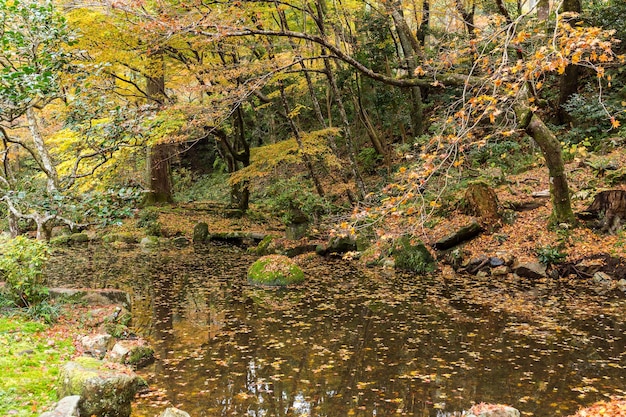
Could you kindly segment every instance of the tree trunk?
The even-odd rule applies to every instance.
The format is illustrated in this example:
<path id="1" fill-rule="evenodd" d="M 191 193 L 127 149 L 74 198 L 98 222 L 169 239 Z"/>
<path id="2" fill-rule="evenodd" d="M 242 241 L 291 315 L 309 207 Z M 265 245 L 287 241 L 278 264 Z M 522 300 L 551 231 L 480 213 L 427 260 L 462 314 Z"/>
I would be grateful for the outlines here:
<path id="1" fill-rule="evenodd" d="M 559 224 L 563 223 L 570 224 L 574 223 L 575 218 L 572 210 L 567 179 L 566 177 L 560 142 L 545 124 L 537 115 L 533 115 L 529 124 L 526 128 L 527 133 L 531 136 L 540 147 L 548 168 L 550 177 L 550 189 L 553 208 L 552 207 L 551 223 L 555 224 Z"/>
<path id="2" fill-rule="evenodd" d="M 560 79 L 558 107 L 557 112 L 559 121 L 562 125 L 571 121 L 571 118 L 565 110 L 564 106 L 574 93 L 578 91 L 578 83 L 581 67 L 574 65 L 568 65 Z M 562 11 L 564 12 L 581 13 L 581 5 L 580 0 L 564 0 L 562 7 Z"/>
<path id="3" fill-rule="evenodd" d="M 26 113 L 29 130 L 31 134 L 34 145 L 41 163 L 41 167 L 47 178 L 47 191 L 50 193 L 56 191 L 58 186 L 58 175 L 42 136 L 39 128 L 35 113 L 32 107 L 28 107 Z"/>
<path id="4" fill-rule="evenodd" d="M 150 191 L 146 197 L 145 204 L 148 205 L 173 202 L 171 169 L 172 145 L 167 143 L 159 143 L 148 147 L 147 164 L 148 162 Z M 149 65 L 147 69 L 146 84 L 147 98 L 160 106 L 164 104 L 166 99 L 165 90 L 164 65 L 163 53 L 158 51 L 148 56 Z"/>
<path id="5" fill-rule="evenodd" d="M 388 9 L 393 19 L 403 52 L 409 78 L 414 78 L 417 65 L 417 58 L 422 53 L 420 44 L 417 38 L 411 31 L 404 17 L 401 7 L 401 3 L 397 0 L 388 5 Z M 410 87 L 409 92 L 411 100 L 411 122 L 414 137 L 422 134 L 424 130 L 424 125 L 423 121 L 424 117 L 423 110 L 422 96 L 420 87 Z"/>
<path id="6" fill-rule="evenodd" d="M 342 121 L 350 167 L 353 175 L 359 200 L 362 200 L 366 194 L 366 188 L 358 168 L 354 140 L 351 130 L 351 126 L 345 108 L 333 71 L 330 59 L 324 57 L 324 72 L 327 78 L 333 97 L 338 109 Z M 325 0 L 317 0 L 317 13 L 316 24 L 322 36 L 325 36 L 325 13 L 326 7 Z M 325 55 L 325 51 L 323 48 L 321 55 Z"/>
<path id="7" fill-rule="evenodd" d="M 528 98 L 528 92 L 525 87 L 520 96 L 521 101 L 515 105 L 515 111 L 518 121 L 519 127 L 524 129 L 530 137 L 531 136 L 540 148 L 549 171 L 551 200 L 553 205 L 550 224 L 573 224 L 575 219 L 571 203 L 560 142 L 552 132 L 545 124 L 540 117 L 535 114 L 524 100 Z"/>
<path id="8" fill-rule="evenodd" d="M 171 173 L 171 166 L 170 162 L 172 153 L 170 144 L 162 143 L 148 148 L 148 160 L 150 183 L 150 191 L 146 198 L 145 204 L 149 205 L 163 203 L 173 203 Z"/>

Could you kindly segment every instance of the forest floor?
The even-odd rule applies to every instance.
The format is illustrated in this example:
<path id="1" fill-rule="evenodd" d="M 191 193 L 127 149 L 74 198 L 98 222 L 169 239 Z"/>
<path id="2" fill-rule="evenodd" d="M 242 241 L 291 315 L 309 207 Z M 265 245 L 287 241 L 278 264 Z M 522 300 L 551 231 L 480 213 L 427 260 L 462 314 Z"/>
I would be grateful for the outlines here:
<path id="1" fill-rule="evenodd" d="M 520 262 L 537 262 L 537 248 L 556 247 L 565 256 L 564 263 L 576 263 L 583 259 L 596 257 L 615 258 L 611 265 L 606 265 L 607 273 L 618 279 L 626 277 L 626 266 L 618 260 L 626 257 L 626 234 L 622 229 L 614 234 L 603 233 L 582 221 L 575 227 L 565 229 L 560 227 L 548 228 L 552 206 L 549 197 L 533 197 L 533 193 L 549 191 L 549 179 L 547 167 L 540 165 L 522 173 L 514 175 L 508 174 L 496 180 L 487 178 L 489 183 L 500 183 L 494 187 L 501 208 L 531 204 L 538 207 L 521 211 L 508 210 L 511 218 L 461 246 L 464 256 L 470 258 L 482 255 L 494 256 L 498 253 L 508 252 Z M 164 236 L 184 235 L 190 238 L 195 224 L 201 221 L 209 224 L 210 233 L 235 231 L 254 232 L 283 237 L 285 228 L 280 219 L 256 209 L 254 203 L 247 215 L 242 217 L 229 217 L 224 215 L 224 205 L 205 202 L 176 205 L 162 210 L 159 219 Z M 616 167 L 626 166 L 626 153 L 617 150 L 601 157 L 591 157 L 576 159 L 565 166 L 575 213 L 583 212 L 591 203 L 595 194 L 600 190 L 615 189 L 626 190 L 626 184 L 611 184 L 610 179 L 621 173 Z M 470 223 L 474 218 L 458 208 L 463 197 L 464 187 L 450 197 L 458 201 L 447 202 L 447 206 L 452 208 L 429 219 L 428 226 L 417 227 L 413 233 L 431 247 L 439 239 Z M 310 243 L 323 243 L 338 225 L 326 223 L 310 230 L 308 239 L 300 241 L 289 241 L 281 238 L 281 244 L 287 247 Z M 385 220 L 385 233 L 394 236 L 401 236 L 406 231 L 406 218 L 390 217 Z M 432 251 L 436 257 L 442 258 L 443 254 Z"/>

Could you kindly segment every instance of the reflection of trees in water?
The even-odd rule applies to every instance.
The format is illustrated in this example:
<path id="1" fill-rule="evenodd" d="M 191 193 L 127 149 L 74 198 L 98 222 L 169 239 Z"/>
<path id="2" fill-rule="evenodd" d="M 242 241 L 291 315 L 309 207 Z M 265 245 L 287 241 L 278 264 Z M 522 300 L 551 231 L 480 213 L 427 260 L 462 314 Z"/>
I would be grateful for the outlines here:
<path id="1" fill-rule="evenodd" d="M 577 332 L 522 332 L 528 324 L 464 301 L 463 289 L 406 277 L 357 276 L 337 262 L 318 259 L 308 268 L 309 280 L 307 287 L 281 292 L 254 289 L 245 284 L 245 272 L 253 257 L 229 248 L 206 247 L 153 253 L 96 251 L 85 257 L 67 255 L 54 266 L 61 281 L 122 288 L 133 292 L 134 322 L 155 340 L 159 358 L 151 386 L 167 389 L 169 401 L 196 416 L 239 415 L 289 416 L 303 414 L 318 416 L 373 415 L 393 415 L 397 410 L 417 416 L 436 415 L 435 405 L 458 411 L 469 406 L 471 401 L 508 402 L 538 416 L 553 415 L 553 403 L 569 407 L 568 411 L 623 388 L 625 381 L 619 366 L 626 366 L 624 323 L 612 319 L 594 317 L 580 323 L 571 318 L 558 318 Z M 599 393 L 586 392 L 584 398 L 570 388 L 586 386 L 597 389 Z"/>

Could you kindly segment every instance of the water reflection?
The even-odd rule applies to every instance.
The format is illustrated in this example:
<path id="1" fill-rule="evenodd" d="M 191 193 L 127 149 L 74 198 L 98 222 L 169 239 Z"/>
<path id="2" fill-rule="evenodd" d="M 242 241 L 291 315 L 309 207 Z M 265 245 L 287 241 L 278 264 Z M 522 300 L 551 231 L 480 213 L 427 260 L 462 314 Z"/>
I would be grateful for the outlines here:
<path id="1" fill-rule="evenodd" d="M 166 401 L 196 416 L 388 416 L 392 415 L 443 416 L 466 409 L 475 401 L 507 403 L 519 408 L 525 415 L 554 416 L 570 414 L 580 406 L 611 395 L 624 394 L 624 323 L 621 317 L 592 317 L 578 322 L 567 314 L 555 314 L 552 325 L 543 327 L 469 302 L 463 295 L 465 290 L 438 279 L 426 282 L 410 276 L 379 276 L 370 271 L 358 271 L 339 261 L 315 259 L 307 260 L 308 284 L 288 291 L 264 290 L 247 286 L 244 273 L 254 258 L 233 247 L 205 247 L 149 253 L 108 251 L 101 247 L 73 256 L 75 276 L 66 276 L 68 257 L 59 258 L 50 270 L 59 282 L 93 286 L 118 286 L 133 292 L 135 325 L 154 342 L 159 360 L 145 373 L 152 387 L 163 389 Z M 137 403 L 135 415 L 155 415 L 158 411 L 147 398 Z M 624 304 L 617 304 L 617 310 L 624 312 Z"/>

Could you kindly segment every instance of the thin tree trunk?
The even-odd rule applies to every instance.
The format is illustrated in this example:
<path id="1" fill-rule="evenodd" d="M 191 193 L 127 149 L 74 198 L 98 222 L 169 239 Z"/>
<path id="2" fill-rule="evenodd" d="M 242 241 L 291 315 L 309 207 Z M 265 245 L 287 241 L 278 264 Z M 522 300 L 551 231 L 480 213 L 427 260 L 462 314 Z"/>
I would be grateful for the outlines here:
<path id="1" fill-rule="evenodd" d="M 324 191 L 320 181 L 314 170 L 310 157 L 305 151 L 300 131 L 290 114 L 290 110 L 285 93 L 284 85 L 281 80 L 279 84 L 282 104 L 285 111 L 285 116 L 293 133 L 299 149 L 302 155 L 302 158 L 314 184 L 317 192 L 320 197 L 324 197 Z"/>
<path id="2" fill-rule="evenodd" d="M 578 87 L 581 67 L 574 65 L 568 65 L 560 79 L 559 97 L 557 113 L 558 113 L 559 122 L 562 124 L 569 122 L 571 118 L 567 113 L 564 106 L 574 93 L 578 92 Z M 562 6 L 563 12 L 581 13 L 581 5 L 580 0 L 564 0 Z"/>
<path id="3" fill-rule="evenodd" d="M 42 167 L 47 178 L 47 191 L 50 193 L 56 191 L 58 187 L 58 175 L 51 158 L 40 131 L 35 113 L 32 107 L 28 107 L 26 113 L 29 130 L 33 139 L 33 143 L 40 159 Z"/>
<path id="4" fill-rule="evenodd" d="M 414 78 L 417 67 L 417 59 L 422 53 L 420 44 L 416 36 L 413 35 L 404 17 L 401 7 L 401 3 L 397 0 L 387 6 L 395 25 L 403 52 L 409 78 Z M 410 87 L 409 92 L 411 99 L 411 123 L 414 136 L 418 136 L 422 134 L 424 130 L 424 125 L 423 121 L 424 117 L 423 110 L 422 96 L 420 87 Z"/>
<path id="5" fill-rule="evenodd" d="M 366 194 L 366 188 L 358 168 L 355 147 L 354 139 L 352 135 L 350 122 L 341 97 L 341 93 L 336 82 L 331 64 L 329 58 L 323 59 L 326 76 L 341 118 L 347 146 L 348 157 L 350 162 L 350 166 L 355 183 L 359 200 L 362 200 Z M 326 9 L 325 0 L 317 0 L 317 14 L 316 23 L 322 36 L 326 36 L 324 22 Z M 325 50 L 322 48 L 322 55 L 325 55 Z"/>

